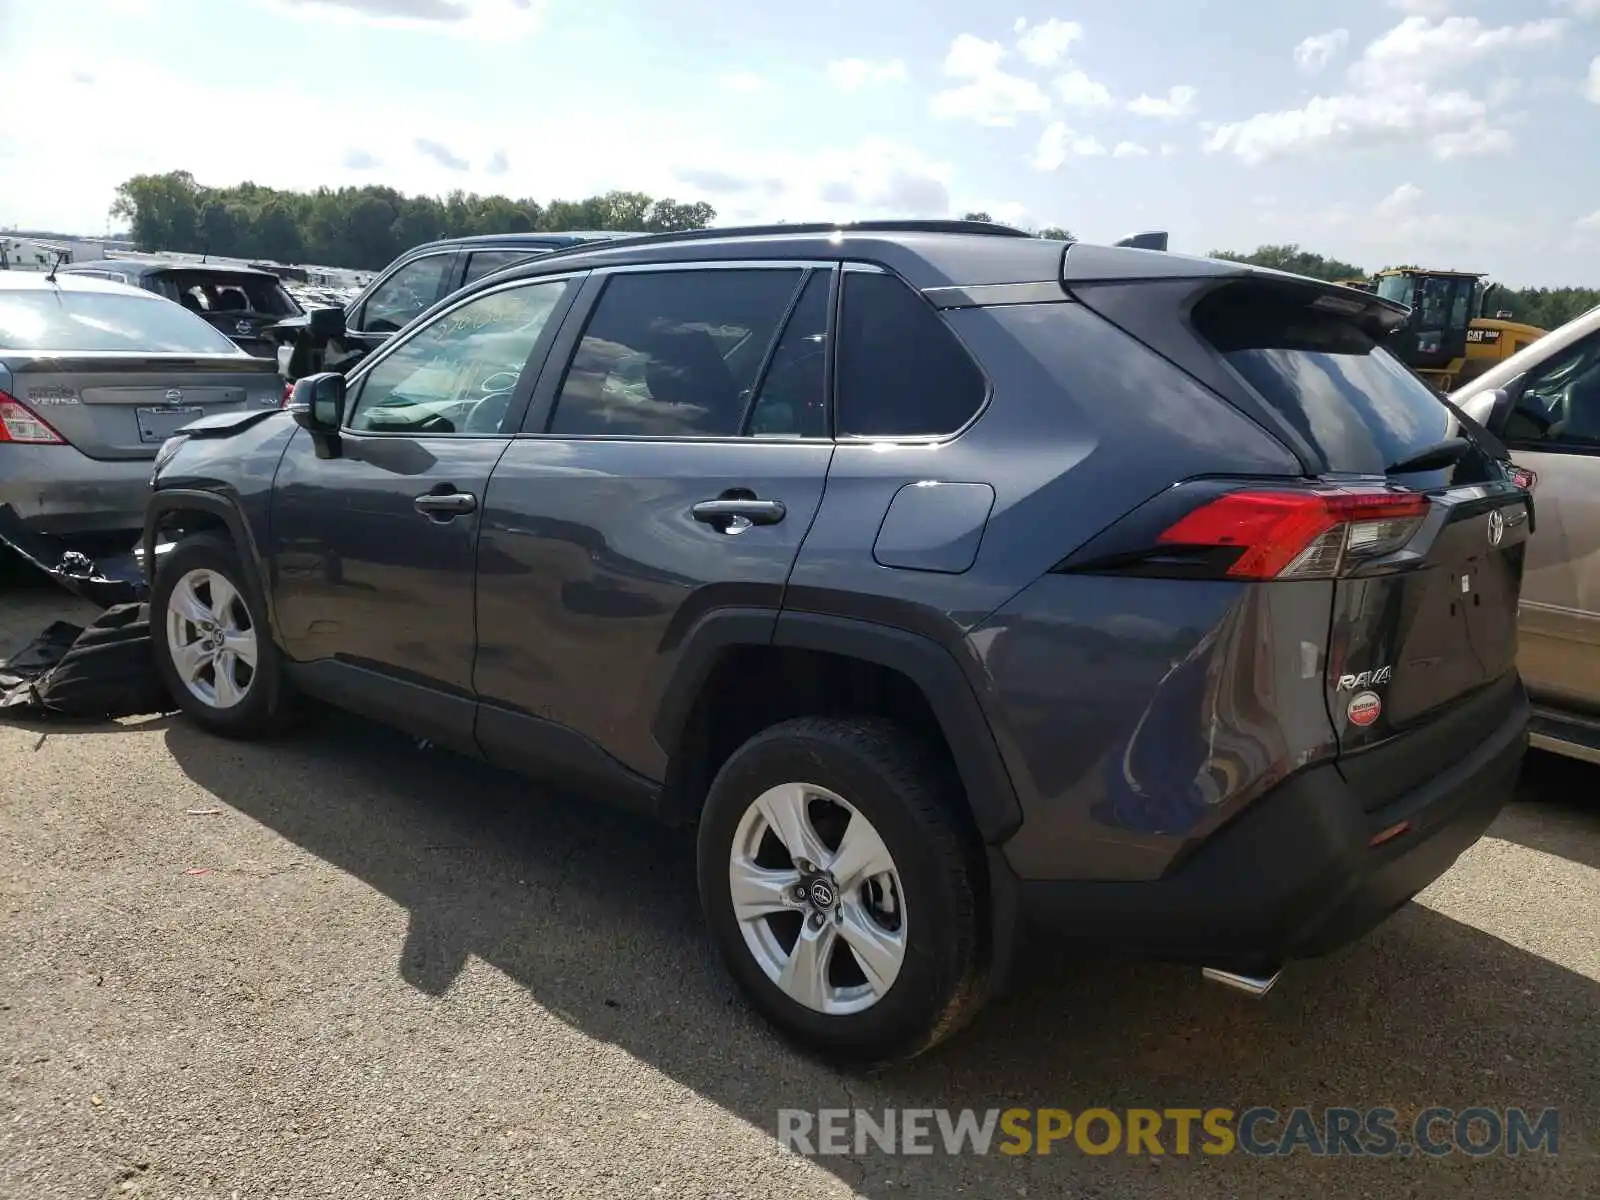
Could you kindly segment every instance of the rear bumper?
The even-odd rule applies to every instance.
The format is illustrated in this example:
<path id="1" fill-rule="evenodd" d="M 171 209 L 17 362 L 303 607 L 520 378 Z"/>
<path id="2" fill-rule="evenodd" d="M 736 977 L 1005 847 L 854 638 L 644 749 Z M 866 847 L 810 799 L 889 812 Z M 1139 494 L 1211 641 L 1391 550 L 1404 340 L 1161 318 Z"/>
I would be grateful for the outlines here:
<path id="1" fill-rule="evenodd" d="M 126 534 L 131 541 L 142 528 L 145 506 L 151 491 L 152 459 L 102 461 L 89 458 L 70 445 L 34 446 L 10 443 L 0 448 L 0 511 L 9 506 L 18 522 L 31 533 L 45 536 L 70 538 L 87 534 Z"/>
<path id="2" fill-rule="evenodd" d="M 1511 796 L 1528 742 L 1529 704 L 1519 684 L 1512 713 L 1449 769 L 1371 813 L 1332 765 L 1311 768 L 1292 777 L 1206 841 L 1168 875 L 1152 881 L 1021 881 L 1014 884 L 1021 920 L 1068 940 L 1106 950 L 1247 970 L 1270 969 L 1287 960 L 1326 953 L 1364 935 L 1446 871 L 1481 836 Z M 1374 847 L 1374 837 L 1407 821 L 1406 831 Z"/>

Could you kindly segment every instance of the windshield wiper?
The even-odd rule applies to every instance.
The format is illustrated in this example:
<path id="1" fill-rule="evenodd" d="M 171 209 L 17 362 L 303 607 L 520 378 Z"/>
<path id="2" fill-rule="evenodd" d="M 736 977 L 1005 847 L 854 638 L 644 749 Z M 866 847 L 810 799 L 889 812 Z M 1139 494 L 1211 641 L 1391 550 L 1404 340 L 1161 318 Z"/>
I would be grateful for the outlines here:
<path id="1" fill-rule="evenodd" d="M 1451 437 L 1431 445 L 1412 455 L 1389 465 L 1385 468 L 1386 474 L 1391 475 L 1442 469 L 1455 465 L 1473 447 L 1473 443 L 1463 437 Z"/>

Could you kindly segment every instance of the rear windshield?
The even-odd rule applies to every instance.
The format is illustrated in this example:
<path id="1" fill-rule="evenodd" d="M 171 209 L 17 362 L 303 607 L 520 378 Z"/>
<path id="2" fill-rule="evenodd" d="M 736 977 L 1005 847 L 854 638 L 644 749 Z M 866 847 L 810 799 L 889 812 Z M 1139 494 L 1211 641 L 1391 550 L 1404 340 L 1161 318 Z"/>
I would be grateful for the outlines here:
<path id="1" fill-rule="evenodd" d="M 1436 395 L 1367 332 L 1345 319 L 1308 308 L 1303 294 L 1287 295 L 1255 290 L 1243 295 L 1216 294 L 1195 308 L 1194 326 L 1267 403 L 1276 409 L 1324 457 L 1327 471 L 1376 474 L 1459 432 L 1453 416 Z"/>
<path id="2" fill-rule="evenodd" d="M 276 316 L 295 316 L 300 309 L 277 278 L 250 274 L 231 275 L 217 272 L 182 271 L 164 271 L 153 277 L 154 290 L 165 297 L 200 313 L 252 313 Z"/>
<path id="3" fill-rule="evenodd" d="M 61 352 L 128 351 L 184 353 L 239 353 L 228 337 L 180 306 L 140 293 L 79 292 L 50 288 L 0 291 L 0 349 Z"/>

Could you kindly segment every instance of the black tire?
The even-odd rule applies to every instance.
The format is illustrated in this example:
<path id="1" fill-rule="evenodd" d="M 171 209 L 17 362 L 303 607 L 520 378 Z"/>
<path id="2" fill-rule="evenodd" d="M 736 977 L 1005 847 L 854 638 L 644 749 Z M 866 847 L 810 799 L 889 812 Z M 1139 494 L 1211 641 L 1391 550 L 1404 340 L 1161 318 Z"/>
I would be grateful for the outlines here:
<path id="1" fill-rule="evenodd" d="M 218 735 L 246 739 L 269 735 L 284 727 L 291 713 L 291 694 L 284 678 L 282 657 L 272 639 L 263 599 L 250 584 L 235 547 L 226 538 L 209 532 L 186 536 L 163 560 L 150 596 L 150 629 L 157 667 L 175 704 L 195 723 Z M 188 573 L 199 568 L 220 575 L 235 589 L 248 613 L 251 628 L 256 632 L 257 664 L 243 699 L 229 708 L 214 707 L 195 695 L 181 678 L 169 646 L 168 613 L 174 588 Z"/>
<path id="2" fill-rule="evenodd" d="M 962 815 L 959 785 L 952 771 L 933 748 L 893 723 L 873 718 L 803 717 L 782 722 L 752 737 L 727 760 L 713 782 L 699 823 L 697 860 L 701 902 L 712 937 L 729 972 L 750 1001 L 786 1039 L 823 1059 L 857 1067 L 881 1065 L 912 1058 L 953 1034 L 980 1009 L 988 993 L 988 946 L 983 866 L 976 835 Z M 847 800 L 878 830 L 899 874 L 907 917 L 905 957 L 898 976 L 882 997 L 866 1010 L 841 1016 L 822 1013 L 791 998 L 766 974 L 746 943 L 732 905 L 729 863 L 740 820 L 761 793 L 789 781 L 820 786 Z"/>

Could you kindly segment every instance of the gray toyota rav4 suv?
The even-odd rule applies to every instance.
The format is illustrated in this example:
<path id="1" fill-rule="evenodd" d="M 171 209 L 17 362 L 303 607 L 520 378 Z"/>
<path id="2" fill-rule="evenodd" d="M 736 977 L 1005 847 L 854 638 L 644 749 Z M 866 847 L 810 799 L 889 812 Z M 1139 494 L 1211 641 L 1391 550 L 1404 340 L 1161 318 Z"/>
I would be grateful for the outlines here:
<path id="1" fill-rule="evenodd" d="M 960 1027 L 1004 977 L 1018 929 L 1030 925 L 1078 947 L 1187 961 L 1244 990 L 1264 991 L 1284 963 L 1358 938 L 1438 876 L 1480 836 L 1510 794 L 1527 739 L 1528 704 L 1515 669 L 1517 595 L 1533 510 L 1491 437 L 1443 403 L 1381 347 L 1406 310 L 1367 294 L 1233 263 L 1046 240 L 959 221 L 717 230 L 557 252 L 489 276 L 436 304 L 352 372 L 299 380 L 288 412 L 208 416 L 161 449 L 144 538 L 159 663 L 179 704 L 207 729 L 245 737 L 276 729 L 303 694 L 386 720 L 440 744 L 697 830 L 699 887 L 712 940 L 754 1005 L 799 1044 L 840 1060 L 885 1061 L 920 1052 Z"/>

